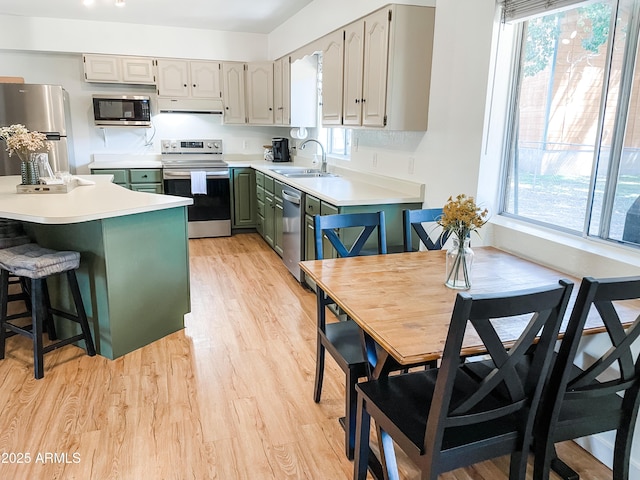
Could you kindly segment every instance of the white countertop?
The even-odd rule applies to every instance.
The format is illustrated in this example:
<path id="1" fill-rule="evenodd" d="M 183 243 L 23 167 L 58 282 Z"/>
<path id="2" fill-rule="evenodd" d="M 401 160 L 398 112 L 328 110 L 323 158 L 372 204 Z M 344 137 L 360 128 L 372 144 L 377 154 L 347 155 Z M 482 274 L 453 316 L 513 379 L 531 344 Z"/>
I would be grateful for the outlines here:
<path id="1" fill-rule="evenodd" d="M 161 154 L 143 154 L 137 155 L 115 154 L 93 154 L 93 161 L 88 166 L 89 169 L 94 169 L 147 168 L 162 168 L 161 158 Z"/>
<path id="2" fill-rule="evenodd" d="M 0 218 L 5 218 L 42 224 L 69 224 L 154 211 L 189 205 L 193 203 L 193 199 L 174 196 L 132 191 L 111 182 L 112 175 L 83 175 L 79 177 L 94 181 L 96 185 L 78 186 L 67 194 L 17 194 L 16 187 L 20 182 L 20 176 L 0 176 Z"/>
<path id="3" fill-rule="evenodd" d="M 406 203 L 422 203 L 424 199 L 424 184 L 330 166 L 330 170 L 340 176 L 333 177 L 290 178 L 273 172 L 274 169 L 283 169 L 300 167 L 309 168 L 320 168 L 304 161 L 277 163 L 264 161 L 261 155 L 224 154 L 223 159 L 231 167 L 250 167 L 267 174 L 291 186 L 336 206 L 371 205 Z M 150 154 L 146 155 L 125 155 L 95 154 L 89 168 L 97 169 L 130 168 L 162 168 L 161 155 Z"/>
<path id="4" fill-rule="evenodd" d="M 309 165 L 256 161 L 248 164 L 253 168 L 269 175 L 280 181 L 336 206 L 373 205 L 413 203 L 422 203 L 424 199 L 424 185 L 392 178 L 341 169 L 333 170 L 338 176 L 328 177 L 290 178 L 276 173 L 272 170 L 283 170 L 290 168 L 309 167 Z M 229 166 L 236 166 L 233 161 L 228 161 Z"/>

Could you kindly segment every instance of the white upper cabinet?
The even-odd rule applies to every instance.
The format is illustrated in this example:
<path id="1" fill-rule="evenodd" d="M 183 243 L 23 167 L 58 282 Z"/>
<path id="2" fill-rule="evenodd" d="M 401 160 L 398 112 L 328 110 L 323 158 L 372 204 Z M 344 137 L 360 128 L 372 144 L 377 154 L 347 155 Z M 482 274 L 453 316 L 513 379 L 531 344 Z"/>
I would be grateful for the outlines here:
<path id="1" fill-rule="evenodd" d="M 344 31 L 340 30 L 326 36 L 322 40 L 322 121 L 323 125 L 342 125 L 343 98 L 343 76 L 344 54 Z"/>
<path id="2" fill-rule="evenodd" d="M 222 91 L 220 79 L 221 63 L 211 61 L 191 61 L 176 59 L 157 59 L 158 91 L 159 96 L 191 98 L 221 98 Z"/>
<path id="3" fill-rule="evenodd" d="M 271 125 L 274 123 L 274 74 L 273 62 L 255 62 L 247 64 L 246 90 L 247 94 L 246 100 L 248 120 L 248 124 Z"/>
<path id="4" fill-rule="evenodd" d="M 245 63 L 224 62 L 222 65 L 222 83 L 223 91 L 224 113 L 223 120 L 225 124 L 242 124 L 246 123 L 245 95 Z"/>
<path id="5" fill-rule="evenodd" d="M 344 65 L 343 88 L 344 95 L 343 102 L 343 125 L 361 125 L 362 114 L 363 84 L 364 34 L 364 30 L 365 22 L 362 20 L 346 27 L 344 31 Z"/>
<path id="6" fill-rule="evenodd" d="M 322 120 L 325 126 L 340 125 L 357 127 L 384 128 L 392 130 L 423 131 L 427 129 L 435 8 L 405 5 L 389 5 L 323 38 Z M 336 78 L 342 81 L 342 91 L 337 83 Z M 342 54 L 342 73 L 338 61 Z"/>
<path id="7" fill-rule="evenodd" d="M 190 61 L 190 74 L 191 96 L 197 98 L 221 98 L 222 94 L 221 81 L 221 63 L 209 61 Z"/>
<path id="8" fill-rule="evenodd" d="M 364 22 L 364 46 L 362 92 L 361 105 L 362 109 L 361 122 L 363 126 L 376 127 L 383 127 L 386 123 L 386 116 L 387 62 L 388 57 L 390 18 L 389 12 L 384 9 L 367 17 Z"/>
<path id="9" fill-rule="evenodd" d="M 188 62 L 181 60 L 171 60 L 159 59 L 157 62 L 158 88 L 158 95 L 162 96 L 179 97 L 188 97 L 190 92 Z"/>
<path id="10" fill-rule="evenodd" d="M 275 61 L 273 65 L 274 70 L 274 92 L 273 97 L 275 110 L 274 111 L 274 125 L 289 125 L 291 117 L 291 79 L 290 56 L 287 56 Z"/>
<path id="11" fill-rule="evenodd" d="M 153 62 L 152 58 L 108 55 L 84 54 L 83 61 L 85 77 L 86 82 L 134 84 L 155 85 L 155 80 Z"/>

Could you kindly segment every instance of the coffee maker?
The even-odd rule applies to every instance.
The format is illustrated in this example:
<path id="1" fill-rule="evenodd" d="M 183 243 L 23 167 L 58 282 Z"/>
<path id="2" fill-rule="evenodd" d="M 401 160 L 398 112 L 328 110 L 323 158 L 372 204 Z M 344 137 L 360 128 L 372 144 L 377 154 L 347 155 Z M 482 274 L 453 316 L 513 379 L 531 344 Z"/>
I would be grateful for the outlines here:
<path id="1" fill-rule="evenodd" d="M 288 142 L 288 138 L 272 138 L 272 142 L 273 162 L 290 162 Z"/>

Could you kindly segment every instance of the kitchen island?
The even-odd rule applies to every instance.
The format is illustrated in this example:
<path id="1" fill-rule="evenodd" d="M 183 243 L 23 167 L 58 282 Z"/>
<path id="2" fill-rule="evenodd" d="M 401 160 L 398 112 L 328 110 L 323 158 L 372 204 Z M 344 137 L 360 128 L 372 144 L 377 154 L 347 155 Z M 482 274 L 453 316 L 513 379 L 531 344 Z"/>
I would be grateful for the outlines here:
<path id="1" fill-rule="evenodd" d="M 109 175 L 83 176 L 95 185 L 79 186 L 66 194 L 16 194 L 20 176 L 0 176 L 0 217 L 22 221 L 29 236 L 42 246 L 59 250 L 75 250 L 81 253 L 81 262 L 77 275 L 98 354 L 114 359 L 183 328 L 185 314 L 190 311 L 187 218 L 186 207 L 193 201 L 187 198 L 130 191 L 112 183 Z M 72 304 L 66 288 L 60 288 L 57 278 L 51 278 L 49 284 L 53 306 L 68 308 Z M 60 322 L 59 327 L 63 335 L 69 334 L 67 322 Z"/>

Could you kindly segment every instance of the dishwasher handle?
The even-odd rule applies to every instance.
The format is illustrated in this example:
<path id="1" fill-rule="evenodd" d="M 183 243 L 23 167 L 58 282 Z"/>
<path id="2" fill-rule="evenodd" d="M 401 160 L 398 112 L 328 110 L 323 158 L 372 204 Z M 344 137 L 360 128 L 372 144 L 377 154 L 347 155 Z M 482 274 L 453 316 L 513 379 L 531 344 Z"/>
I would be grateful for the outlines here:
<path id="1" fill-rule="evenodd" d="M 301 201 L 301 196 L 296 194 L 292 192 L 288 192 L 284 190 L 283 189 L 282 194 L 283 200 L 286 200 L 290 202 L 295 204 L 300 205 Z"/>

